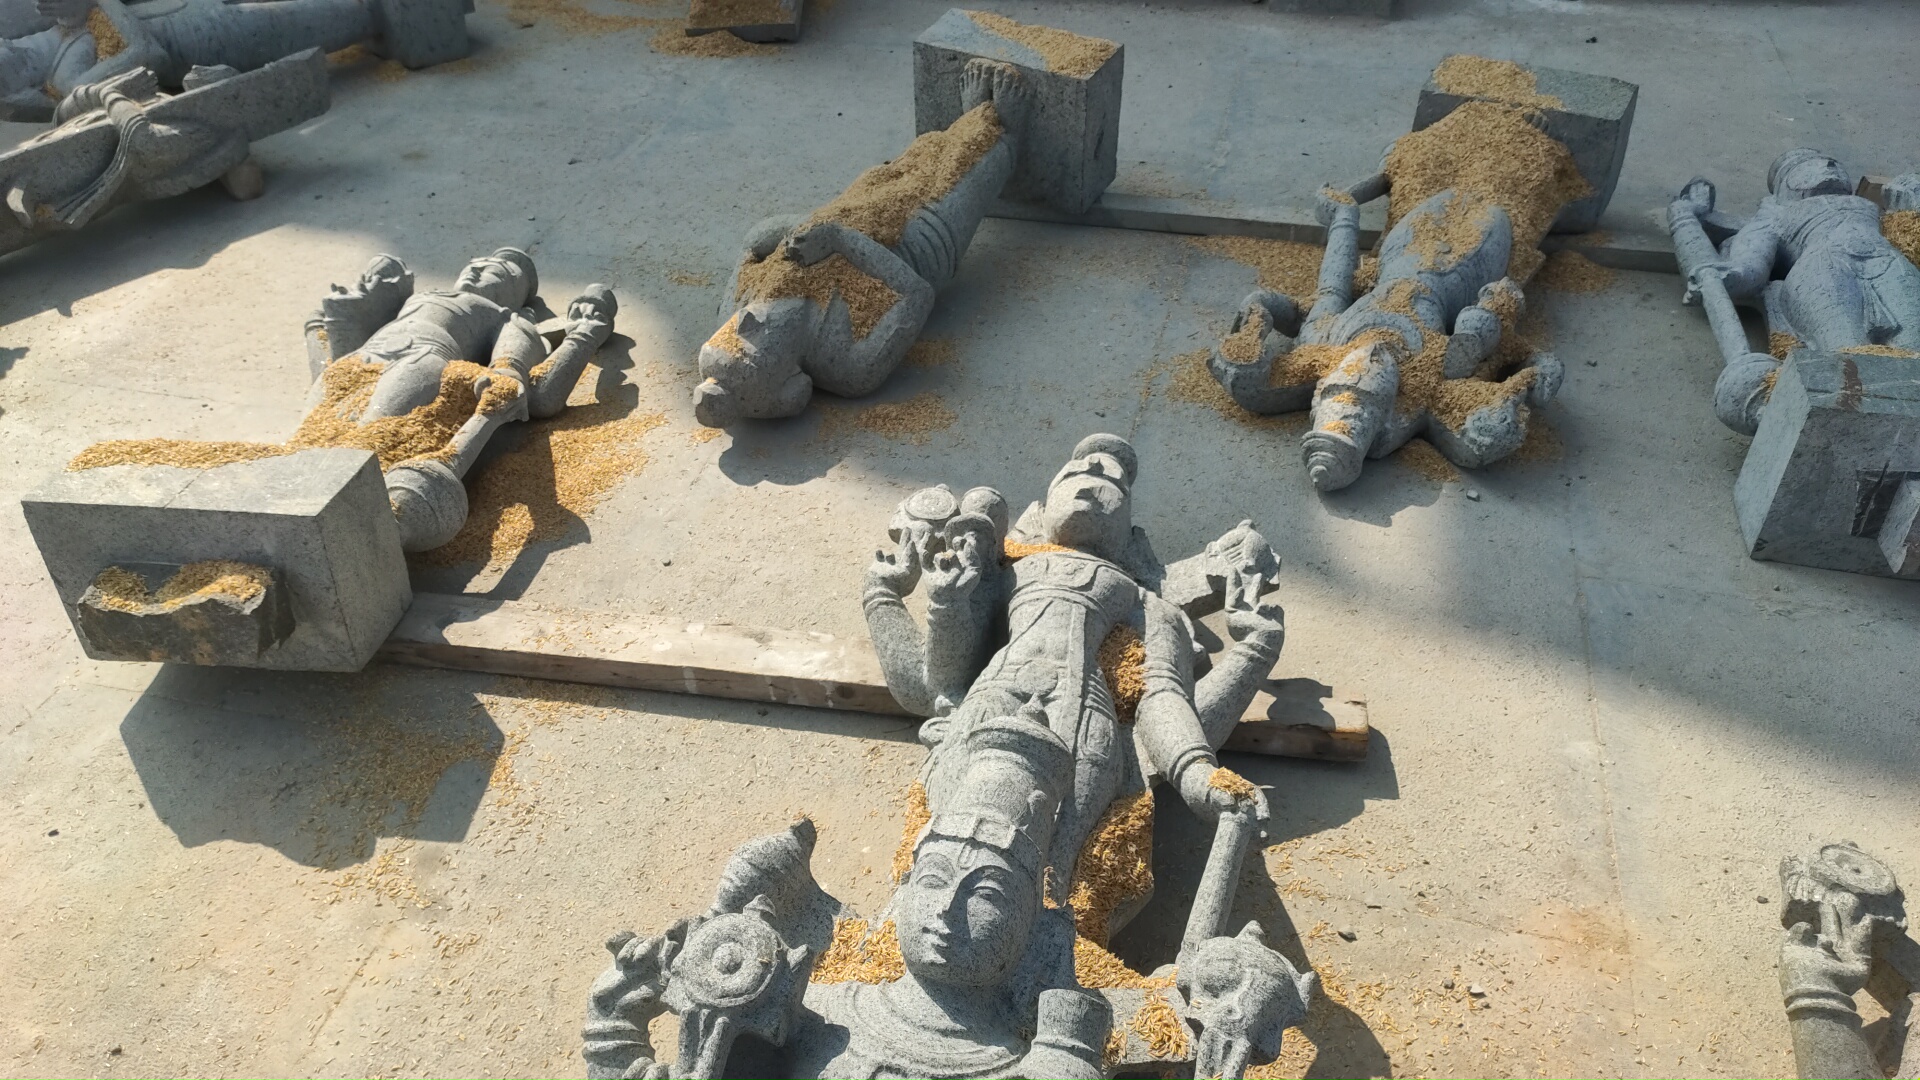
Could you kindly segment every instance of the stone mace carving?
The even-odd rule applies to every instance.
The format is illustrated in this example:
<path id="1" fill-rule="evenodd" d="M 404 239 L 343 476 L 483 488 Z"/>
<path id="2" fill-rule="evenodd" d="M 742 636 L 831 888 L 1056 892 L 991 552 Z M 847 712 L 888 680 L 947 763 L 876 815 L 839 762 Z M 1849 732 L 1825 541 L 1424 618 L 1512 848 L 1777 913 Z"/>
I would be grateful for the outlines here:
<path id="1" fill-rule="evenodd" d="M 1826 844 L 1810 857 L 1788 857 L 1780 866 L 1783 901 L 1779 978 L 1801 1078 L 1920 1078 L 1920 945 L 1908 936 L 1903 894 L 1891 870 L 1850 843 Z M 1864 1033 L 1854 997 L 1865 988 L 1889 1014 L 1877 1047 Z"/>
<path id="2" fill-rule="evenodd" d="M 899 890 L 871 925 L 825 894 L 807 869 L 815 838 L 809 822 L 743 846 L 727 865 L 710 911 L 647 939 L 624 934 L 608 942 L 615 960 L 590 993 L 585 1052 L 592 1076 L 1102 1077 L 1122 1067 L 1192 1063 L 1196 1076 L 1236 1076 L 1277 1054 L 1284 1029 L 1303 1019 L 1316 981 L 1265 946 L 1258 924 L 1222 935 L 1243 858 L 1267 809 L 1258 789 L 1218 765 L 1215 750 L 1275 659 L 1284 634 L 1280 609 L 1260 599 L 1279 567 L 1267 543 L 1244 522 L 1192 559 L 1163 568 L 1129 513 L 1138 460 L 1124 439 L 1104 434 L 1084 439 L 1038 503 L 1009 531 L 1005 500 L 990 489 L 925 489 L 902 504 L 869 576 L 865 607 L 889 683 L 904 706 L 929 717 L 920 734 L 931 751 L 909 801 L 907 833 L 894 861 Z M 1105 943 L 1150 897 L 1152 788 L 1163 779 L 1217 830 L 1175 965 L 1141 977 L 1105 950 Z M 1190 614 L 1224 609 L 1235 643 L 1197 683 Z M 668 1008 L 680 1017 L 681 1040 L 673 1066 L 655 1058 L 646 1023 Z M 929 604 L 924 636 L 907 615 L 901 596 L 921 586 Z"/>
<path id="3" fill-rule="evenodd" d="M 241 75 L 230 68 L 194 68 L 185 76 L 183 93 L 163 95 L 152 72 L 142 67 L 77 90 L 61 101 L 57 126 L 0 155 L 0 186 L 8 212 L 0 217 L 0 254 L 25 247 L 47 236 L 79 229 L 116 205 L 177 195 L 218 180 L 233 197 L 247 200 L 261 194 L 264 179 L 250 156 L 250 142 L 319 116 L 330 105 L 325 60 L 317 51 L 308 51 Z"/>
<path id="4" fill-rule="evenodd" d="M 1308 478 L 1319 491 L 1334 491 L 1357 481 L 1366 458 L 1385 457 L 1418 435 L 1461 468 L 1478 468 L 1513 453 L 1525 440 L 1529 411 L 1554 399 L 1564 376 L 1558 358 L 1529 344 L 1517 331 L 1525 300 L 1520 286 L 1543 261 L 1537 245 L 1561 212 L 1581 203 L 1583 218 L 1597 216 L 1612 180 L 1584 177 L 1574 154 L 1556 133 L 1592 119 L 1568 111 L 1581 108 L 1614 116 L 1597 157 L 1614 165 L 1626 137 L 1635 88 L 1615 80 L 1504 65 L 1529 84 L 1549 76 L 1583 90 L 1594 101 L 1569 105 L 1556 97 L 1544 117 L 1533 105 L 1453 95 L 1436 108 L 1442 95 L 1430 85 L 1421 97 L 1421 126 L 1388 149 L 1377 172 L 1342 189 L 1322 188 L 1315 209 L 1328 237 L 1314 297 L 1304 311 L 1292 297 L 1261 289 L 1246 298 L 1225 340 L 1212 351 L 1208 369 L 1237 404 L 1264 416 L 1309 409 L 1313 426 L 1301 441 Z M 1358 290 L 1360 205 L 1388 195 L 1390 227 L 1379 243 L 1376 281 Z"/>
<path id="5" fill-rule="evenodd" d="M 0 16 L 0 119 L 37 122 L 54 117 L 55 105 L 78 88 L 146 67 L 165 85 L 176 87 L 193 67 L 224 67 L 248 71 L 309 48 L 329 52 L 366 41 L 408 67 L 428 66 L 465 56 L 469 47 L 464 18 L 471 7 L 467 0 L 188 0 L 38 0 L 31 11 L 18 0 L 6 0 Z"/>

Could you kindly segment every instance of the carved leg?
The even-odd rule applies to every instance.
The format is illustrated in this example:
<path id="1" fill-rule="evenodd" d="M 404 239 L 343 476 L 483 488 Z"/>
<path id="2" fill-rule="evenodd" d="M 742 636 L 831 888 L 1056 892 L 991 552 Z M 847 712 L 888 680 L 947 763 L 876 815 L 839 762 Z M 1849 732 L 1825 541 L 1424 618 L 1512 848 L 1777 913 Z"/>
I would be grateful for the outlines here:
<path id="1" fill-rule="evenodd" d="M 1315 389 L 1312 416 L 1315 428 L 1303 437 L 1303 453 L 1311 482 L 1321 492 L 1343 489 L 1359 477 L 1367 451 L 1385 427 L 1399 388 L 1398 356 L 1388 344 L 1376 343 L 1353 350 Z"/>
<path id="2" fill-rule="evenodd" d="M 1428 438 L 1447 459 L 1463 468 L 1479 468 L 1505 457 L 1521 446 L 1526 434 L 1525 394 L 1517 387 L 1513 387 L 1500 400 L 1471 409 L 1457 426 L 1452 426 L 1437 416 L 1432 417 L 1427 428 Z"/>

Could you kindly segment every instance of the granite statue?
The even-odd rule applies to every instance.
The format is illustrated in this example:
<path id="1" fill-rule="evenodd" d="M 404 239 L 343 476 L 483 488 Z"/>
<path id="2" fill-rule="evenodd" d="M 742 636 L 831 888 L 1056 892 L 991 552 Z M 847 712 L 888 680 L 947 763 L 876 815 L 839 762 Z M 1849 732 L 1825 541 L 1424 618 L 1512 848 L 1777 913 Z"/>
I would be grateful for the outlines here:
<path id="1" fill-rule="evenodd" d="M 590 992 L 584 1049 L 591 1076 L 1105 1077 L 1122 1068 L 1190 1066 L 1195 1076 L 1233 1077 L 1277 1055 L 1284 1030 L 1304 1019 L 1316 982 L 1267 946 L 1256 922 L 1229 936 L 1224 926 L 1244 856 L 1268 810 L 1259 789 L 1219 765 L 1214 750 L 1277 655 L 1284 633 L 1280 608 L 1261 600 L 1279 567 L 1268 545 L 1244 522 L 1195 558 L 1163 568 L 1129 514 L 1137 463 L 1132 447 L 1114 435 L 1084 439 L 1038 504 L 1009 529 L 1006 501 L 990 489 L 925 489 L 903 503 L 869 575 L 865 606 L 889 685 L 903 706 L 926 717 L 920 736 L 929 749 L 894 864 L 898 891 L 871 924 L 827 895 L 808 870 L 815 837 L 809 821 L 744 845 L 726 866 L 711 909 L 649 938 L 623 934 L 608 942 L 615 959 Z M 1175 963 L 1142 977 L 1105 950 L 1110 934 L 1138 912 L 1150 894 L 1152 788 L 1163 779 L 1217 829 Z M 1236 644 L 1196 683 L 1191 615 L 1224 609 Z M 680 1041 L 670 1065 L 650 1044 L 647 1023 L 668 1009 L 679 1017 Z M 929 603 L 924 636 L 905 612 L 902 595 L 922 587 Z"/>
<path id="2" fill-rule="evenodd" d="M 254 70 L 293 54 L 316 48 L 324 54 L 366 41 L 411 68 L 462 58 L 469 49 L 464 17 L 471 7 L 467 0 L 262 0 L 238 3 L 219 0 L 38 0 L 34 13 L 10 9 L 0 21 L 8 36 L 0 42 L 0 120 L 42 121 L 54 118 L 58 107 L 74 90 L 145 68 L 164 86 L 180 86 L 193 67 Z"/>
<path id="3" fill-rule="evenodd" d="M 1668 224 L 1686 283 L 1685 301 L 1703 306 L 1723 361 L 1713 392 L 1714 413 L 1729 429 L 1754 437 L 1735 487 L 1736 508 L 1749 554 L 1762 559 L 1904 578 L 1920 578 L 1920 382 L 1912 375 L 1920 361 L 1920 270 L 1885 232 L 1901 217 L 1920 222 L 1920 173 L 1903 174 L 1879 188 L 1880 203 L 1855 193 L 1855 181 L 1836 159 L 1815 150 L 1798 147 L 1779 156 L 1768 169 L 1768 194 L 1752 217 L 1742 220 L 1716 209 L 1716 187 L 1703 177 L 1690 181 L 1668 207 Z M 1765 352 L 1750 345 L 1738 310 L 1752 308 L 1764 321 L 1769 342 Z"/>
<path id="4" fill-rule="evenodd" d="M 1083 199 L 1085 186 L 1111 181 L 1113 146 L 1084 144 L 1086 124 L 1118 125 L 1119 45 L 1048 30 L 1105 59 L 1090 73 L 1061 74 L 1025 50 L 995 49 L 1006 41 L 975 23 L 984 14 L 951 12 L 916 43 L 916 113 L 921 134 L 900 156 L 861 175 L 846 191 L 807 217 L 772 217 L 752 228 L 724 297 L 725 321 L 700 349 L 693 407 L 700 424 L 722 428 L 744 419 L 789 417 L 802 412 L 816 389 L 851 398 L 873 393 L 897 370 L 933 310 L 935 293 L 953 278 L 981 223 L 1003 196 L 1058 201 Z M 944 29 L 951 23 L 971 29 L 956 42 Z M 1010 59 L 957 52 L 962 48 L 1006 54 Z M 1080 143 L 1061 134 L 1079 122 Z M 1088 160 L 1108 162 L 1104 175 Z"/>
<path id="5" fill-rule="evenodd" d="M 1780 871 L 1783 896 L 1779 979 L 1801 1078 L 1920 1078 L 1920 944 L 1908 935 L 1903 893 L 1889 868 L 1850 843 L 1827 844 L 1810 856 L 1783 859 Z M 1864 988 L 1888 1014 L 1874 1039 L 1864 1028 L 1854 997 Z"/>
<path id="6" fill-rule="evenodd" d="M 411 598 L 404 554 L 443 545 L 459 532 L 469 513 L 464 479 L 494 435 L 508 423 L 558 415 L 589 361 L 609 335 L 618 304 L 606 285 L 590 285 L 545 332 L 531 318 L 539 281 L 533 259 L 519 249 L 503 248 L 467 264 L 449 289 L 416 292 L 411 271 L 393 256 L 377 256 L 354 284 L 335 287 L 306 325 L 308 356 L 315 375 L 306 418 L 285 444 L 120 439 L 91 446 L 22 504 L 31 530 L 90 657 L 314 670 L 356 670 L 370 659 Z M 228 581 L 227 591 L 185 588 L 202 578 Z"/>
<path id="7" fill-rule="evenodd" d="M 330 105 L 325 60 L 317 51 L 308 51 L 242 74 L 228 67 L 195 67 L 186 73 L 180 94 L 163 94 L 151 69 L 135 68 L 77 89 L 60 101 L 56 126 L 0 156 L 0 190 L 4 190 L 8 213 L 0 216 L 0 254 L 27 246 L 50 235 L 80 229 L 117 205 L 177 195 L 217 181 L 237 200 L 261 195 L 265 179 L 250 153 L 251 142 L 321 115 Z"/>
<path id="8" fill-rule="evenodd" d="M 1572 206 L 1585 205 L 1582 222 L 1603 210 L 1612 175 L 1590 181 L 1561 135 L 1572 129 L 1565 101 L 1544 113 L 1533 104 L 1441 93 L 1431 85 L 1422 95 L 1416 129 L 1389 148 L 1378 171 L 1343 188 L 1322 188 L 1315 211 L 1328 236 L 1315 293 L 1306 304 L 1272 290 L 1257 290 L 1243 302 L 1226 338 L 1211 352 L 1208 370 L 1240 407 L 1261 415 L 1309 410 L 1313 426 L 1301 442 L 1310 483 L 1325 493 L 1357 481 L 1366 459 L 1384 457 L 1420 436 L 1460 468 L 1479 468 L 1512 454 L 1525 441 L 1530 412 L 1554 400 L 1563 381 L 1563 368 L 1553 353 L 1534 347 L 1517 329 L 1526 300 L 1521 285 L 1544 261 L 1538 244 Z M 1631 85 L 1572 73 L 1552 73 L 1572 85 L 1600 84 L 1593 93 L 1616 112 L 1607 141 L 1593 151 L 1604 168 L 1624 146 L 1634 93 Z M 1385 196 L 1390 227 L 1379 241 L 1370 282 L 1361 284 L 1360 207 Z M 1529 82 L 1548 73 L 1506 65 Z M 1436 70 L 1435 83 L 1459 59 L 1451 58 Z"/>

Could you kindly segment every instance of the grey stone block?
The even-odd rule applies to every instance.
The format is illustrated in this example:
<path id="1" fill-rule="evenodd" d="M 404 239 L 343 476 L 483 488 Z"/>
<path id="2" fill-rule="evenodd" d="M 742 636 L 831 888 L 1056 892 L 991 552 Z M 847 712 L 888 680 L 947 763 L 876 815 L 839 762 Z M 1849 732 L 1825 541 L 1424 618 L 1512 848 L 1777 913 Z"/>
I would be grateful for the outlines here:
<path id="1" fill-rule="evenodd" d="M 1555 220 L 1552 232 L 1583 232 L 1595 229 L 1614 191 L 1625 155 L 1638 93 L 1637 85 L 1613 78 L 1545 67 L 1522 65 L 1535 76 L 1537 93 L 1558 98 L 1564 105 L 1559 109 L 1541 109 L 1547 133 L 1568 147 L 1581 174 L 1593 189 L 1593 195 L 1565 206 Z M 1418 131 L 1440 120 L 1465 101 L 1478 99 L 1442 91 L 1430 77 L 1420 94 L 1412 129 Z"/>
<path id="2" fill-rule="evenodd" d="M 377 50 L 408 68 L 422 68 L 463 58 L 469 53 L 470 43 L 464 17 L 471 9 L 466 0 L 371 0 L 379 35 L 376 42 Z"/>
<path id="3" fill-rule="evenodd" d="M 1920 382 L 1912 359 L 1864 353 L 1820 354 L 1800 349 L 1781 370 L 1735 486 L 1735 504 L 1743 534 L 1752 558 L 1879 575 L 1920 578 L 1911 547 L 1901 568 L 1891 567 L 1880 536 L 1884 529 L 1900 530 L 1899 512 L 1911 513 L 1913 480 L 1920 479 Z M 1911 539 L 1910 520 L 1902 539 Z"/>
<path id="4" fill-rule="evenodd" d="M 692 0 L 688 14 L 686 33 L 690 36 L 726 31 L 746 41 L 759 43 L 790 42 L 800 40 L 804 0 Z"/>
<path id="5" fill-rule="evenodd" d="M 113 651 L 136 642 L 114 637 L 92 637 L 79 609 L 89 588 L 103 568 L 227 559 L 270 568 L 283 583 L 294 626 L 281 642 L 246 661 L 221 654 L 241 666 L 297 670 L 357 670 L 365 665 L 411 602 L 412 595 L 398 531 L 377 459 L 362 450 L 316 449 L 204 470 L 128 465 L 61 473 L 21 501 L 23 512 L 53 582 L 90 656 L 106 660 L 153 660 L 150 650 Z M 163 657 L 180 662 L 199 662 L 193 649 Z"/>
<path id="6" fill-rule="evenodd" d="M 1879 546 L 1893 576 L 1920 577 L 1920 479 L 1910 479 L 1903 483 L 1892 499 L 1879 533 Z"/>
<path id="7" fill-rule="evenodd" d="M 1287 13 L 1371 16 L 1390 19 L 1396 15 L 1397 0 L 1269 0 L 1269 6 L 1272 10 Z"/>
<path id="8" fill-rule="evenodd" d="M 262 589 L 247 597 L 205 593 L 172 602 L 140 604 L 136 611 L 101 588 L 99 578 L 83 595 L 73 614 L 79 638 L 91 656 L 139 657 L 159 662 L 186 656 L 201 665 L 255 666 L 261 656 L 284 641 L 296 627 L 286 585 L 279 573 L 272 573 Z M 157 593 L 188 567 L 172 564 L 136 564 L 116 567 L 141 579 L 148 594 Z"/>
<path id="9" fill-rule="evenodd" d="M 922 133 L 947 128 L 961 115 L 962 72 L 969 58 L 981 57 L 1016 65 L 1033 94 L 1034 114 L 1019 150 L 1017 168 L 1001 195 L 1010 201 L 1045 203 L 1070 213 L 1083 213 L 1097 201 L 1116 175 L 1124 48 L 1119 46 L 1095 71 L 1083 77 L 1052 71 L 1045 56 L 1027 45 L 986 29 L 961 9 L 951 9 L 914 40 L 915 131 Z"/>

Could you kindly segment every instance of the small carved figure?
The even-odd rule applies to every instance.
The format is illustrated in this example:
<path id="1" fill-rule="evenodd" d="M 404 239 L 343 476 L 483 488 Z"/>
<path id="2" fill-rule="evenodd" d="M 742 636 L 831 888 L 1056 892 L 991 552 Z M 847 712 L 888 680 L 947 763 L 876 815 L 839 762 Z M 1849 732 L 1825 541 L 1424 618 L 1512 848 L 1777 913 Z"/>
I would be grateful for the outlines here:
<path id="1" fill-rule="evenodd" d="M 1367 457 L 1381 458 L 1421 435 L 1457 466 L 1477 468 L 1513 453 L 1525 439 L 1529 406 L 1544 406 L 1558 393 L 1564 371 L 1553 354 L 1533 348 L 1516 330 L 1525 300 L 1520 286 L 1543 261 L 1537 245 L 1560 208 L 1589 191 L 1565 147 L 1537 128 L 1525 109 L 1495 102 L 1473 100 L 1429 127 L 1403 137 L 1389 149 L 1378 172 L 1343 189 L 1321 189 L 1316 213 L 1329 232 L 1315 296 L 1305 313 L 1291 297 L 1263 289 L 1248 296 L 1227 337 L 1210 356 L 1210 372 L 1240 406 L 1263 416 L 1310 408 L 1314 427 L 1302 439 L 1310 480 L 1319 491 L 1333 491 L 1355 482 Z M 1377 280 L 1357 298 L 1359 205 L 1390 194 L 1390 228 L 1380 241 Z"/>
<path id="2" fill-rule="evenodd" d="M 721 428 L 740 419 L 790 417 L 804 409 L 816 387 L 847 397 L 863 396 L 879 388 L 901 362 L 932 311 L 935 291 L 952 278 L 979 225 L 1015 170 L 1017 152 L 1032 103 L 1016 69 L 1009 65 L 975 58 L 965 68 L 962 117 L 945 130 L 923 133 L 898 159 L 865 172 L 843 194 L 806 218 L 768 218 L 751 231 L 726 296 L 737 308 L 699 351 L 701 382 L 694 391 L 695 417 L 704 425 Z"/>
<path id="3" fill-rule="evenodd" d="M 992 490 L 925 489 L 903 504 L 870 575 L 865 607 L 891 688 L 906 707 L 929 716 L 921 735 L 931 749 L 895 861 L 899 889 L 872 927 L 825 894 L 807 869 L 815 837 L 809 822 L 741 847 L 727 866 L 709 914 L 645 940 L 625 934 L 608 943 L 616 959 L 590 995 L 585 1052 L 592 1076 L 667 1076 L 645 1035 L 652 1016 L 672 1007 L 682 1025 L 674 1076 L 756 1075 L 858 1077 L 1104 1077 L 1123 1065 L 1192 1063 L 1196 1076 L 1235 1076 L 1278 1053 L 1282 1031 L 1303 1019 L 1316 981 L 1265 946 L 1258 924 L 1221 935 L 1245 851 L 1267 809 L 1257 788 L 1219 766 L 1214 751 L 1274 660 L 1284 633 L 1280 609 L 1259 599 L 1279 567 L 1266 543 L 1244 523 L 1195 559 L 1163 569 L 1129 515 L 1136 456 L 1124 439 L 1104 434 L 1087 439 L 1009 536 L 1005 501 Z M 1103 946 L 1151 895 L 1151 786 L 1163 778 L 1218 829 L 1175 965 L 1146 978 L 1129 970 Z M 1227 607 L 1236 645 L 1196 687 L 1192 630 L 1180 601 L 1197 613 Z M 930 608 L 924 640 L 901 604 L 902 594 L 924 583 Z"/>
<path id="4" fill-rule="evenodd" d="M 1825 845 L 1811 858 L 1788 857 L 1780 868 L 1783 896 L 1779 978 L 1801 1078 L 1920 1078 L 1920 945 L 1907 935 L 1903 895 L 1891 870 L 1855 846 L 1846 843 Z M 1868 1039 L 1853 998 L 1865 988 L 1889 1014 L 1878 1046 Z"/>
<path id="5" fill-rule="evenodd" d="M 1715 414 L 1733 430 L 1753 435 L 1788 350 L 1801 344 L 1826 354 L 1864 347 L 1920 358 L 1920 271 L 1882 232 L 1883 207 L 1854 193 L 1854 180 L 1836 159 L 1806 147 L 1782 153 L 1768 169 L 1768 193 L 1752 218 L 1742 221 L 1715 210 L 1715 185 L 1703 178 L 1692 179 L 1669 206 L 1668 221 L 1687 286 L 1685 301 L 1704 304 L 1726 365 L 1715 387 Z M 1920 174 L 1908 173 L 1884 187 L 1888 212 L 1920 211 Z M 1758 306 L 1765 316 L 1770 340 L 1769 354 L 1748 347 L 1734 306 Z"/>
<path id="6" fill-rule="evenodd" d="M 223 67 L 246 72 L 313 47 L 327 53 L 374 38 L 400 62 L 416 68 L 466 55 L 465 0 L 276 0 L 240 3 L 213 0 L 37 0 L 37 20 L 13 10 L 5 20 L 9 31 L 31 30 L 0 41 L 0 119 L 39 122 L 53 117 L 56 104 L 78 88 L 146 67 L 165 85 L 178 86 L 193 67 Z"/>

